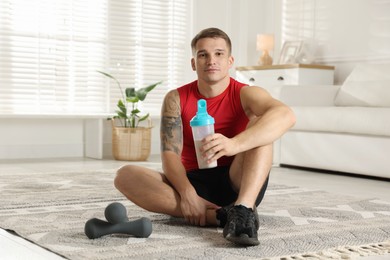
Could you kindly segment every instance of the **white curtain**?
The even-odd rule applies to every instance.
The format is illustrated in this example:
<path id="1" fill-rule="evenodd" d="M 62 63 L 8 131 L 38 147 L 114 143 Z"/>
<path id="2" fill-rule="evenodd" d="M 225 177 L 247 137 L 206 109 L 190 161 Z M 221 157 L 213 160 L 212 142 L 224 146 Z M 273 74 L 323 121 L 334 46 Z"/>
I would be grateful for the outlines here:
<path id="1" fill-rule="evenodd" d="M 77 114 L 112 113 L 120 96 L 117 85 L 100 74 L 96 70 L 108 72 L 118 78 L 124 88 L 131 87 L 140 88 L 162 80 L 164 83 L 151 92 L 144 103 L 144 110 L 153 114 L 159 114 L 162 98 L 169 88 L 178 86 L 182 81 L 184 59 L 186 46 L 190 42 L 185 38 L 188 25 L 188 1 L 184 0 L 1 0 L 0 5 L 0 114 Z"/>

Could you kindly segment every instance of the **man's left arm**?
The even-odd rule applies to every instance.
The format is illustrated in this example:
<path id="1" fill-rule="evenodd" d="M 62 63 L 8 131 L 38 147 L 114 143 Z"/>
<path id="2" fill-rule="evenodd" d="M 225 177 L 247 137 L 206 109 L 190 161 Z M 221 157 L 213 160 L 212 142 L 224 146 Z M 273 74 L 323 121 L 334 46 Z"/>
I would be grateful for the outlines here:
<path id="1" fill-rule="evenodd" d="M 203 149 L 204 156 L 213 161 L 223 156 L 232 156 L 245 151 L 272 143 L 282 136 L 286 131 L 294 125 L 295 121 L 295 116 L 291 109 L 281 102 L 275 99 L 265 90 L 261 88 L 252 86 L 242 88 L 240 95 L 242 105 L 250 121 L 251 126 L 244 131 L 232 138 L 228 138 L 219 133 L 205 137 Z"/>
<path id="2" fill-rule="evenodd" d="M 295 116 L 293 112 L 289 107 L 278 100 L 273 98 L 267 91 L 262 88 L 253 86 L 243 87 L 240 94 L 241 102 L 246 114 L 250 119 L 255 121 L 252 127 L 248 128 L 243 132 L 235 137 L 234 138 L 237 142 L 243 144 L 241 150 L 245 151 L 255 147 L 266 145 L 272 143 L 282 136 L 286 132 L 295 124 Z"/>

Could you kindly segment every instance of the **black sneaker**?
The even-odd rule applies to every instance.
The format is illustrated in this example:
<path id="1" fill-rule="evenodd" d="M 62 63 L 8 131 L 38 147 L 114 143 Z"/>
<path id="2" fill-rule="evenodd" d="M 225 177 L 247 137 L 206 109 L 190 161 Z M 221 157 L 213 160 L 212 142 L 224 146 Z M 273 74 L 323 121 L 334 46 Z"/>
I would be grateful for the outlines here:
<path id="1" fill-rule="evenodd" d="M 238 205 L 231 208 L 227 213 L 227 222 L 225 226 L 223 231 L 223 235 L 227 240 L 232 242 L 236 244 L 247 246 L 254 246 L 260 243 L 258 239 L 257 231 L 259 227 L 259 222 L 257 210 L 253 210 L 242 205 Z"/>
<path id="2" fill-rule="evenodd" d="M 232 205 L 227 205 L 229 206 L 222 207 L 216 210 L 216 217 L 219 222 L 219 227 L 224 228 L 226 224 L 227 220 L 227 212 L 234 206 Z"/>

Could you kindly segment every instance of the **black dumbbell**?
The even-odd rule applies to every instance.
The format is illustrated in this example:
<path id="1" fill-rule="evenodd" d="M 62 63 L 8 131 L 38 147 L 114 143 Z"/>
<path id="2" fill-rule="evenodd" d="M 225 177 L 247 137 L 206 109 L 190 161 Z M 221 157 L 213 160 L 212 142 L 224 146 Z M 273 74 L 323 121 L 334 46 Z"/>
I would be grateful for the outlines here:
<path id="1" fill-rule="evenodd" d="M 95 218 L 91 219 L 86 222 L 84 231 L 88 238 L 93 239 L 98 238 L 105 235 L 112 234 L 127 234 L 132 236 L 145 238 L 149 237 L 152 232 L 152 223 L 148 218 L 142 217 L 142 218 L 132 221 L 125 222 L 114 224 Z"/>
<path id="2" fill-rule="evenodd" d="M 85 225 L 84 231 L 88 238 L 92 239 L 100 237 L 105 235 L 112 234 L 126 234 L 144 238 L 149 237 L 152 232 L 152 224 L 149 219 L 144 217 L 133 221 L 129 221 L 127 214 L 126 208 L 120 203 L 115 202 L 108 205 L 105 210 L 105 216 L 108 222 L 95 218 L 88 220 Z"/>
<path id="3" fill-rule="evenodd" d="M 109 222 L 113 224 L 121 223 L 124 222 L 128 222 L 129 220 L 127 216 L 127 211 L 124 205 L 120 203 L 116 202 L 109 204 L 106 208 L 104 213 L 107 220 Z"/>

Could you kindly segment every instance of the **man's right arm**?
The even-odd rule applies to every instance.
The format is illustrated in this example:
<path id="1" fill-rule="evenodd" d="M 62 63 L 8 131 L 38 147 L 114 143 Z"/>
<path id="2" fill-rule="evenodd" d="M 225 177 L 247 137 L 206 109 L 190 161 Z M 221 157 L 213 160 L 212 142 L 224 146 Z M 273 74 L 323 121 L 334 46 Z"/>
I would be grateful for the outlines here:
<path id="1" fill-rule="evenodd" d="M 163 170 L 167 178 L 178 193 L 182 196 L 189 190 L 194 190 L 186 175 L 186 171 L 181 161 L 181 154 L 183 146 L 183 130 L 181 117 L 180 100 L 179 95 L 177 90 L 172 90 L 166 95 L 162 106 L 160 135 L 161 141 L 161 157 L 163 166 Z"/>
<path id="2" fill-rule="evenodd" d="M 206 209 L 209 207 L 216 207 L 198 196 L 194 188 L 187 177 L 185 168 L 181 161 L 181 154 L 183 147 L 183 130 L 181 117 L 180 100 L 177 90 L 171 90 L 166 96 L 163 103 L 161 115 L 161 127 L 160 131 L 161 141 L 161 154 L 163 169 L 165 175 L 180 197 L 180 207 L 184 218 L 191 224 L 204 226 L 206 223 Z"/>

